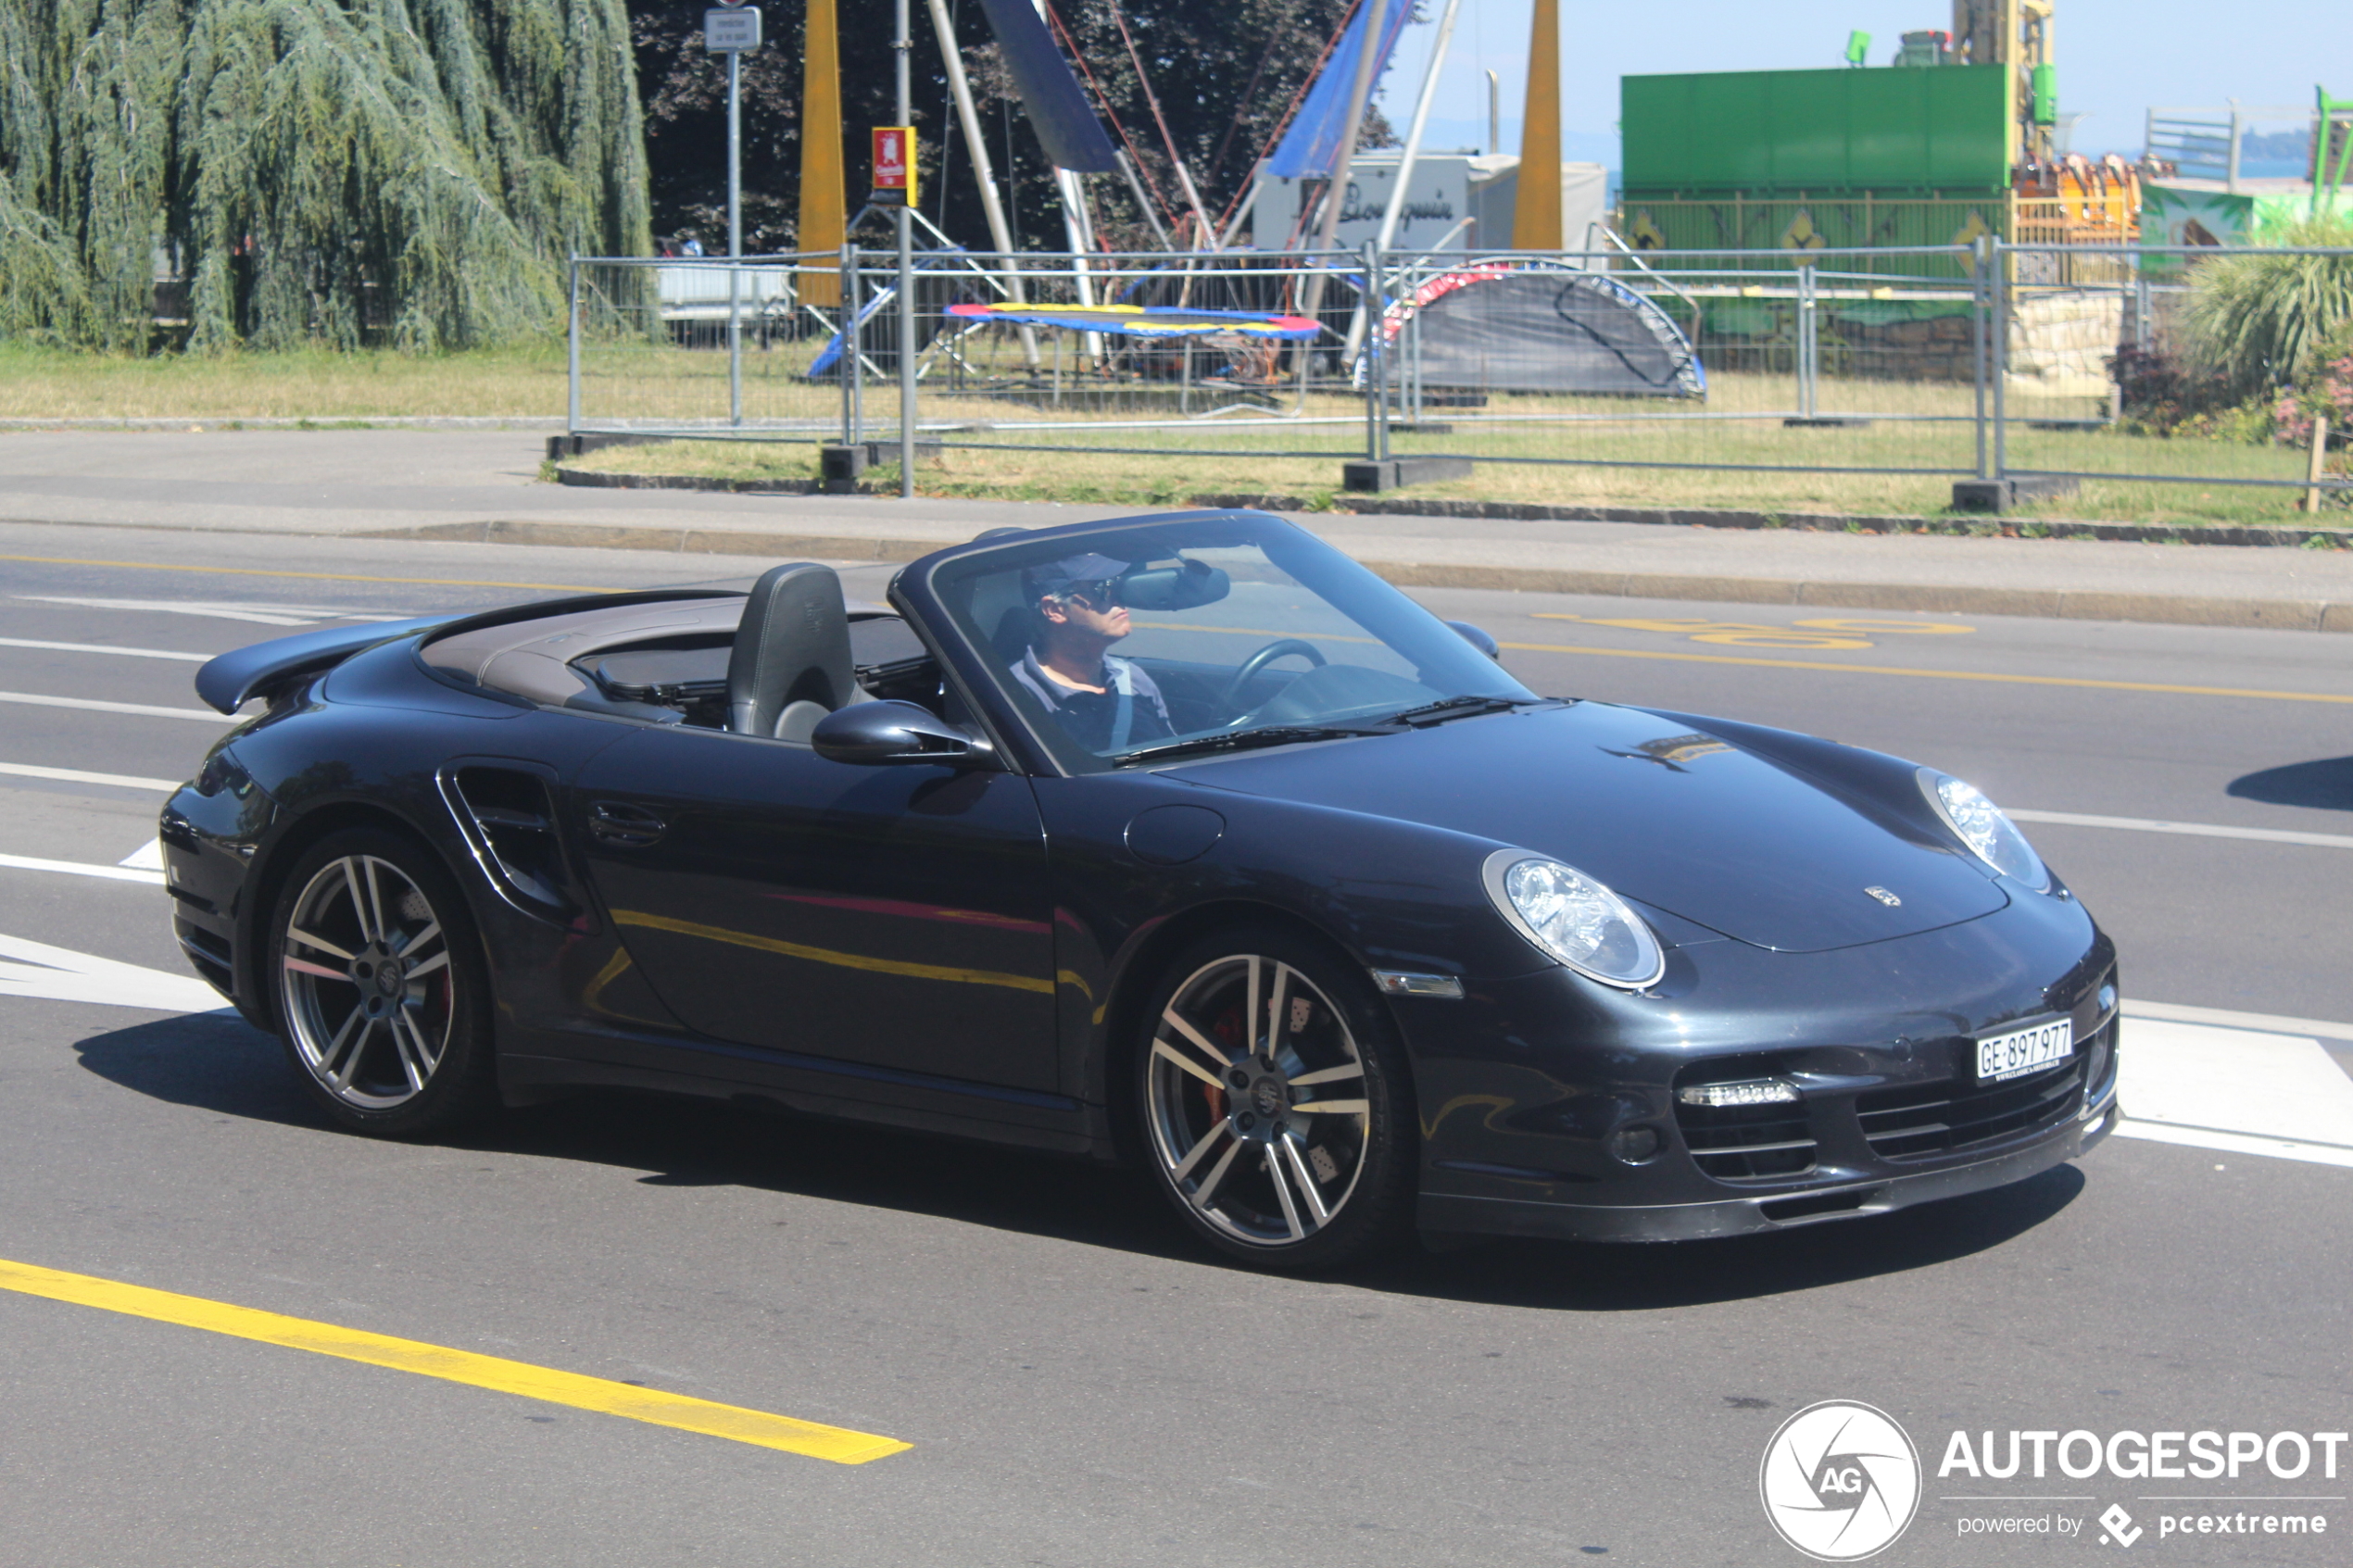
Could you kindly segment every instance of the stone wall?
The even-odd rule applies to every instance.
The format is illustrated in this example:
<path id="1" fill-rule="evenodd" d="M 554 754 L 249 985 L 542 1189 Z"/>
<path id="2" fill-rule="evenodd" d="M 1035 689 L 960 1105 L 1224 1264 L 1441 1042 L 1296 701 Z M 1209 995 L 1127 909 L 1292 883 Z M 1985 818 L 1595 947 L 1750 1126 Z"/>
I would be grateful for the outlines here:
<path id="1" fill-rule="evenodd" d="M 2008 334 L 2008 393 L 2038 396 L 2106 398 L 2113 384 L 2108 367 L 2125 333 L 2125 301 L 2121 293 L 2053 289 L 2019 291 L 2011 300 Z"/>

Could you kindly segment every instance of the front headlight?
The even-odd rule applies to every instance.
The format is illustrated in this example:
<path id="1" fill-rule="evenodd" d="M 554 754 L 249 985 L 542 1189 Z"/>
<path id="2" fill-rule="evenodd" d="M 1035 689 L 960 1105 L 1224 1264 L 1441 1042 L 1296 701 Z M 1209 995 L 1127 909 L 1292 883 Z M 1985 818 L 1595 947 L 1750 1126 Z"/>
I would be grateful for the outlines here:
<path id="1" fill-rule="evenodd" d="M 1923 768 L 1917 776 L 1925 797 L 1955 835 L 1994 871 L 2038 891 L 2049 887 L 2049 873 L 2033 848 L 2007 816 L 1976 787 L 1951 776 Z"/>
<path id="2" fill-rule="evenodd" d="M 1663 952 L 1649 926 L 1609 888 L 1562 861 L 1516 849 L 1504 849 L 1489 857 L 1483 868 L 1483 883 L 1499 911 L 1520 934 L 1547 954 L 1579 972 L 1615 986 L 1638 990 L 1655 983 L 1665 971 Z"/>

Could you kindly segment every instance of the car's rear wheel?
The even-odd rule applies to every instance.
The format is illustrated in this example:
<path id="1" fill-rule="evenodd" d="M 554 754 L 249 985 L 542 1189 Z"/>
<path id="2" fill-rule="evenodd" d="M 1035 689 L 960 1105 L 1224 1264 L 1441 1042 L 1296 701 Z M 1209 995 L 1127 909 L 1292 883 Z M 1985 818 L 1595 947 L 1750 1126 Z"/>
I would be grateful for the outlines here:
<path id="1" fill-rule="evenodd" d="M 333 834 L 305 854 L 286 882 L 271 921 L 271 959 L 283 1041 L 310 1096 L 334 1119 L 355 1131 L 410 1137 L 443 1131 L 483 1110 L 491 1099 L 493 1073 L 487 972 L 469 909 L 453 880 L 431 852 L 400 835 L 371 829 Z"/>
<path id="2" fill-rule="evenodd" d="M 1195 1231 L 1224 1252 L 1266 1268 L 1334 1268 L 1385 1250 L 1407 1235 L 1416 1177 L 1416 1130 L 1403 1052 L 1370 985 L 1356 970 L 1316 944 L 1278 928 L 1237 930 L 1193 945 L 1174 960 L 1151 1000 L 1139 1053 L 1138 1092 L 1150 1163 L 1163 1190 Z"/>

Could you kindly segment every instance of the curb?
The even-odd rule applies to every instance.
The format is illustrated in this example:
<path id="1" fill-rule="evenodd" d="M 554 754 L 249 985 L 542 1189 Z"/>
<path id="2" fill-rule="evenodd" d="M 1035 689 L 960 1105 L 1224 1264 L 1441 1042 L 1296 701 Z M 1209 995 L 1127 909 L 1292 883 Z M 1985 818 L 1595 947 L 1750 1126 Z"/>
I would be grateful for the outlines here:
<path id="1" fill-rule="evenodd" d="M 1381 499 L 1352 495 L 1322 497 L 1257 494 L 1203 494 L 1187 498 L 1190 505 L 1292 512 L 1425 517 L 1485 521 L 1607 522 L 1755 531 L 1777 530 L 2019 539 L 2086 539 L 2115 542 L 2255 547 L 2353 548 L 2353 529 L 2111 523 L 2067 520 L 1965 519 L 1934 516 L 1765 512 L 1735 509 L 1634 508 L 1407 498 Z M 743 480 L 574 470 L 558 465 L 554 478 L 559 484 L 600 488 L 698 490 L 738 494 L 810 495 L 823 493 L 815 480 Z"/>
<path id="2" fill-rule="evenodd" d="M 1967 519 L 1921 515 L 1774 513 L 1733 509 L 1654 508 L 1403 498 L 1389 500 L 1349 495 L 1333 498 L 1330 509 L 1359 515 L 1420 516 L 1486 521 L 1608 522 L 1756 531 L 1777 530 L 2019 539 L 2086 539 L 2115 542 L 2266 547 L 2353 548 L 2353 529 L 2125 524 L 2062 520 Z M 1197 505 L 1297 511 L 1317 509 L 1311 498 L 1272 495 L 1203 495 L 1190 498 Z"/>
<path id="3" fill-rule="evenodd" d="M 2318 600 L 2241 599 L 2158 595 L 1843 582 L 1402 562 L 1365 558 L 1361 564 L 1398 586 L 1484 589 L 1645 598 L 2339 633 L 2353 633 L 2353 603 Z M 497 521 L 354 533 L 345 537 L 633 549 L 675 553 L 904 561 L 962 541 L 956 538 L 861 537 L 799 533 Z"/>

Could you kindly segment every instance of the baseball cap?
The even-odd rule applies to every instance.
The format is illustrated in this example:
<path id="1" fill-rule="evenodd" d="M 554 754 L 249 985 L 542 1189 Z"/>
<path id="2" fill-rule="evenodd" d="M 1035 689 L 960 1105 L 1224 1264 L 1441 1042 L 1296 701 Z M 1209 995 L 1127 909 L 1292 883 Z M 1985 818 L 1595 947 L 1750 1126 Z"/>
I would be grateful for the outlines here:
<path id="1" fill-rule="evenodd" d="M 1118 577 L 1128 569 L 1126 563 L 1092 552 L 1034 565 L 1024 571 L 1024 584 L 1031 598 L 1061 595 L 1084 584 L 1103 583 Z"/>

